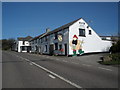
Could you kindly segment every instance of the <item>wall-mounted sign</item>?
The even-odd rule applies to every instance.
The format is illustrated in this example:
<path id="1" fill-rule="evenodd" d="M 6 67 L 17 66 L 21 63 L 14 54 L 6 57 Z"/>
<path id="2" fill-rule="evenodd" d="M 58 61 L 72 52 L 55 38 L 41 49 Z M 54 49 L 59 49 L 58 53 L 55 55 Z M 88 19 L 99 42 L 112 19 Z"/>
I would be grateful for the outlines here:
<path id="1" fill-rule="evenodd" d="M 81 29 L 85 29 L 85 25 L 84 27 L 85 23 L 83 22 L 79 22 L 80 26 Z"/>
<path id="2" fill-rule="evenodd" d="M 58 40 L 61 41 L 63 40 L 62 35 L 63 34 L 58 34 Z"/>
<path id="3" fill-rule="evenodd" d="M 86 24 L 83 22 L 79 22 L 79 24 L 84 25 Z"/>

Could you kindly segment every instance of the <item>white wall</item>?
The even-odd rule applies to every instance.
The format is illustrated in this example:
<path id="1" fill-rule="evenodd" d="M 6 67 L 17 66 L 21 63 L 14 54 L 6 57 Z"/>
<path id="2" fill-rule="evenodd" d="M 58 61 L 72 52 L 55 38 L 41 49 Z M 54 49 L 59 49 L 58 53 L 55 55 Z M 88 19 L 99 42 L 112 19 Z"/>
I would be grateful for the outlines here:
<path id="1" fill-rule="evenodd" d="M 22 52 L 21 51 L 20 47 L 22 46 L 30 46 L 30 43 L 27 41 L 26 40 L 24 45 L 23 45 L 23 41 L 18 41 L 18 52 Z M 26 52 L 26 51 L 25 50 L 25 52 Z"/>
<path id="2" fill-rule="evenodd" d="M 110 47 L 112 45 L 110 41 L 104 41 L 97 35 L 93 29 L 89 27 L 89 29 L 87 28 L 88 24 L 82 19 L 81 19 L 69 27 L 69 44 L 70 42 L 73 38 L 74 35 L 77 35 L 79 40 L 83 40 L 84 42 L 82 46 L 84 47 L 82 47 L 84 52 L 86 53 L 95 52 L 99 52 L 108 51 L 108 47 Z M 79 36 L 79 28 L 81 27 L 79 23 L 80 22 L 84 22 L 85 24 L 86 25 L 82 26 L 83 30 L 84 28 L 85 30 L 86 37 Z M 73 50 L 72 52 L 70 45 L 69 48 L 69 53 L 70 55 L 73 54 Z M 87 34 L 89 33 L 88 30 L 91 30 L 92 34 L 92 35 Z M 77 53 L 78 55 L 78 52 Z"/>

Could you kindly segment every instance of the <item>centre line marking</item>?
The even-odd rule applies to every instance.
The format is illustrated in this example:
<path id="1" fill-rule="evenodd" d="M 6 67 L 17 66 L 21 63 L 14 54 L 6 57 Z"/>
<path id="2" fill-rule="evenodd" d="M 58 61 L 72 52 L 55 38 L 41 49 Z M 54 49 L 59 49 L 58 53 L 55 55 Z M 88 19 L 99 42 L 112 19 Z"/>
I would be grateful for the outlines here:
<path id="1" fill-rule="evenodd" d="M 100 69 L 111 71 L 113 70 L 101 67 L 97 67 Z"/>
<path id="2" fill-rule="evenodd" d="M 83 88 L 81 86 L 74 83 L 67 79 L 66 79 L 63 77 L 51 71 L 46 68 L 45 68 L 34 62 L 33 62 L 30 60 L 26 58 L 24 58 L 20 56 L 18 57 L 24 60 L 29 61 L 31 64 L 36 66 L 47 72 L 51 74 L 50 77 L 52 75 L 58 78 L 71 85 L 77 88 Z"/>
<path id="3" fill-rule="evenodd" d="M 67 79 L 66 79 L 59 75 L 43 67 L 33 62 L 32 62 L 34 65 L 38 67 L 51 74 L 55 76 L 64 81 L 73 86 L 77 88 L 82 88 L 82 87 L 74 83 Z"/>
<path id="4" fill-rule="evenodd" d="M 92 66 L 87 64 L 82 64 L 82 65 L 87 66 Z"/>
<path id="5" fill-rule="evenodd" d="M 79 63 L 72 62 L 70 63 L 77 64 Z"/>
<path id="6" fill-rule="evenodd" d="M 34 62 L 33 62 L 30 60 L 26 58 L 24 58 L 20 56 L 19 57 L 25 60 L 30 62 L 31 64 L 36 66 L 49 73 L 54 76 L 58 78 L 71 85 L 77 88 L 82 88 L 82 87 L 74 83 L 67 79 L 66 79 L 63 77 L 51 71 L 46 68 L 45 68 Z"/>
<path id="7" fill-rule="evenodd" d="M 52 76 L 54 75 L 49 74 L 48 76 L 54 79 L 57 77 Z"/>
<path id="8" fill-rule="evenodd" d="M 69 62 L 64 60 L 63 60 L 63 62 Z"/>

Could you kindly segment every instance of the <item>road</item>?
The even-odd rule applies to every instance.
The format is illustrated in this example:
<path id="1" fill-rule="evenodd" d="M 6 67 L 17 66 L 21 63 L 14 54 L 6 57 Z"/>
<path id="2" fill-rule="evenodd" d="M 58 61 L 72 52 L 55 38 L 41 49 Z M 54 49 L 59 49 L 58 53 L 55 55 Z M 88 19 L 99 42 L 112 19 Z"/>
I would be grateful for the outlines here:
<path id="1" fill-rule="evenodd" d="M 95 59 L 99 59 L 97 58 L 101 56 L 99 54 L 95 55 L 90 55 L 78 57 L 70 57 L 56 56 L 40 55 L 25 53 L 19 53 L 11 51 L 3 51 L 2 54 L 2 87 L 5 88 L 118 88 L 118 69 L 117 67 L 107 66 L 101 65 L 97 63 L 95 63 Z M 86 61 L 85 59 L 86 57 Z"/>

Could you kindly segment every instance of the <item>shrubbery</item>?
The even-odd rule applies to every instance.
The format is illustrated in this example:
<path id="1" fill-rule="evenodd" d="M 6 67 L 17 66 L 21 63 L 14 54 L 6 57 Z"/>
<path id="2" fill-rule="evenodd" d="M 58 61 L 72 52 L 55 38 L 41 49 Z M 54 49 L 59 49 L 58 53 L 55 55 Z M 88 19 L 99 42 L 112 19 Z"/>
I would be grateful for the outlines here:
<path id="1" fill-rule="evenodd" d="M 120 40 L 118 40 L 117 43 L 112 46 L 111 45 L 110 52 L 113 53 L 120 53 Z"/>
<path id="2" fill-rule="evenodd" d="M 11 49 L 14 43 L 15 39 L 3 39 L 2 42 L 2 50 L 7 50 Z"/>
<path id="3" fill-rule="evenodd" d="M 112 46 L 111 46 L 110 50 L 111 54 L 108 55 L 103 57 L 103 61 L 99 63 L 102 63 L 100 64 L 111 65 L 120 65 L 120 40 L 118 40 L 117 43 Z"/>

